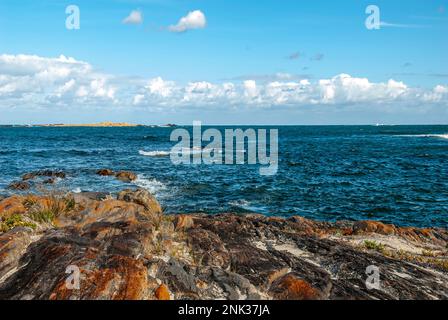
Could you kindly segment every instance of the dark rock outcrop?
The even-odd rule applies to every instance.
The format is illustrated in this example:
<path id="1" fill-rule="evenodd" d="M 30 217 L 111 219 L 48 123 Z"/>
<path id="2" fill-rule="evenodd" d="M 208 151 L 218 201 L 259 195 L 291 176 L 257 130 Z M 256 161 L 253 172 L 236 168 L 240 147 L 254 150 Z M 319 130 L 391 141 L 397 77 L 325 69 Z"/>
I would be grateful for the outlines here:
<path id="1" fill-rule="evenodd" d="M 62 171 L 46 170 L 41 170 L 39 171 L 27 173 L 21 177 L 23 181 L 31 180 L 35 179 L 39 177 L 55 178 L 59 178 L 62 179 L 66 178 L 66 173 Z"/>
<path id="2" fill-rule="evenodd" d="M 114 176 L 115 174 L 115 172 L 109 169 L 101 169 L 97 171 L 96 174 L 102 176 Z"/>
<path id="3" fill-rule="evenodd" d="M 31 186 L 28 182 L 22 181 L 14 181 L 16 182 L 12 182 L 8 187 L 8 189 L 15 190 L 28 190 L 32 187 Z"/>
<path id="4" fill-rule="evenodd" d="M 372 222 L 318 222 L 298 217 L 288 219 L 250 215 L 225 214 L 210 216 L 201 214 L 172 216 L 163 215 L 155 198 L 145 190 L 124 190 L 116 200 L 109 197 L 98 197 L 83 193 L 74 195 L 61 211 L 54 215 L 51 228 L 44 227 L 36 220 L 37 228 L 16 227 L 0 235 L 0 299 L 275 299 L 448 299 L 448 279 L 447 254 L 448 232 L 444 229 L 403 228 Z M 26 221 L 36 216 L 32 209 L 40 202 L 47 203 L 54 200 L 16 196 L 0 201 L 0 219 L 13 215 L 23 216 Z M 366 286 L 371 266 L 379 271 L 379 286 L 372 288 Z"/>
<path id="5" fill-rule="evenodd" d="M 125 182 L 131 182 L 136 180 L 137 178 L 136 174 L 132 172 L 128 171 L 120 171 L 116 173 L 115 176 L 118 180 Z"/>

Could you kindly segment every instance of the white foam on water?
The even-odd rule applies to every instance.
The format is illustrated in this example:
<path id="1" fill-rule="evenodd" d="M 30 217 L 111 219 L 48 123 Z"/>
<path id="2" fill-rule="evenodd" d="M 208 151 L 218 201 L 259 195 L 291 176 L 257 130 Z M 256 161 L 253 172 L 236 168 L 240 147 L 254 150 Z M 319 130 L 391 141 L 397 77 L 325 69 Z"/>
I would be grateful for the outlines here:
<path id="1" fill-rule="evenodd" d="M 81 188 L 78 187 L 74 189 L 71 191 L 74 193 L 81 193 L 82 192 Z"/>
<path id="2" fill-rule="evenodd" d="M 156 195 L 157 194 L 161 191 L 165 190 L 166 189 L 166 185 L 159 181 L 154 178 L 147 178 L 143 175 L 139 174 L 136 179 L 133 183 L 138 186 L 149 191 L 151 193 Z"/>
<path id="3" fill-rule="evenodd" d="M 448 134 L 416 134 L 414 135 L 400 135 L 398 136 L 407 137 L 416 137 L 431 138 L 435 138 L 448 139 Z"/>
<path id="4" fill-rule="evenodd" d="M 203 153 L 209 153 L 213 151 L 215 149 L 211 148 L 206 148 L 202 149 L 197 147 L 192 147 L 194 148 L 181 148 L 178 152 L 187 155 L 197 155 Z M 163 157 L 170 156 L 171 152 L 169 151 L 158 151 L 160 150 L 153 151 L 149 151 L 139 150 L 139 154 L 144 156 L 153 157 Z M 246 153 L 247 151 L 248 150 L 240 149 L 242 150 L 238 149 L 234 151 L 237 153 Z M 224 150 L 215 150 L 222 155 L 223 151 Z"/>
<path id="5" fill-rule="evenodd" d="M 239 207 L 246 208 L 250 206 L 251 204 L 251 202 L 244 199 L 239 199 L 241 200 L 237 200 L 231 201 L 230 200 L 229 205 Z"/>
<path id="6" fill-rule="evenodd" d="M 430 136 L 444 139 L 448 139 L 448 134 L 437 134 L 433 135 L 430 135 Z"/>
<path id="7" fill-rule="evenodd" d="M 169 156 L 170 154 L 170 152 L 168 151 L 149 151 L 139 150 L 139 154 L 145 156 L 154 157 L 158 157 Z"/>

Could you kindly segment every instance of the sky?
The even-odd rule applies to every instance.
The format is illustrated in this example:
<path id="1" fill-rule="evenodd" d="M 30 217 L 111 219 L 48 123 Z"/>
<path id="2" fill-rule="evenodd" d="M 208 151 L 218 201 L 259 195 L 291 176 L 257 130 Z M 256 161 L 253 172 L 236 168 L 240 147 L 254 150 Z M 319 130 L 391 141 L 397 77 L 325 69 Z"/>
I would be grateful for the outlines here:
<path id="1" fill-rule="evenodd" d="M 1 0 L 0 5 L 0 123 L 70 123 L 112 121 L 124 121 L 147 124 L 177 123 L 190 124 L 194 119 L 211 124 L 448 124 L 448 0 L 384 0 L 380 1 L 346 0 L 339 1 L 305 0 L 73 0 Z M 366 19 L 371 15 L 365 11 L 370 4 L 379 8 L 379 29 L 366 28 Z M 79 29 L 67 28 L 66 20 L 73 17 L 66 9 L 73 4 L 79 9 Z"/>

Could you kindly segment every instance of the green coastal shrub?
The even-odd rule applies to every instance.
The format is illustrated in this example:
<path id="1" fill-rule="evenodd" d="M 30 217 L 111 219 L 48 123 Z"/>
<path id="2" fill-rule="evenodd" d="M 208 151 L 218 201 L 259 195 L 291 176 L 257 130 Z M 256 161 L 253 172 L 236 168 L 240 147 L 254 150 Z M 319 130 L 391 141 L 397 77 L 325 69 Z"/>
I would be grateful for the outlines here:
<path id="1" fill-rule="evenodd" d="M 6 232 L 16 227 L 28 227 L 34 229 L 37 227 L 34 223 L 26 221 L 23 220 L 23 216 L 20 214 L 12 214 L 12 215 L 4 219 L 0 222 L 0 231 L 2 232 Z"/>
<path id="2" fill-rule="evenodd" d="M 48 223 L 53 224 L 53 221 L 59 216 L 64 213 L 68 213 L 76 208 L 76 203 L 73 197 L 61 196 L 53 194 L 50 194 L 45 201 L 39 203 L 35 203 L 29 210 L 29 216 L 35 221 L 41 223 Z"/>
<path id="3" fill-rule="evenodd" d="M 375 241 L 367 240 L 365 240 L 364 243 L 364 247 L 370 250 L 374 250 L 379 252 L 382 253 L 383 253 L 385 248 L 384 245 Z"/>

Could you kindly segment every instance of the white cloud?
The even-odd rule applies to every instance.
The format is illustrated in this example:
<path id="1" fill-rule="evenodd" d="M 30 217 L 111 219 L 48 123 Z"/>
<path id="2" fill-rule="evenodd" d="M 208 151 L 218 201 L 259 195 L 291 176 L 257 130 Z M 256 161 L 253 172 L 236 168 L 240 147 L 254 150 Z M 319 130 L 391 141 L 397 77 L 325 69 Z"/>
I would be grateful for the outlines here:
<path id="1" fill-rule="evenodd" d="M 435 103 L 448 100 L 448 86 L 437 85 L 437 86 L 433 88 L 433 90 L 429 92 L 425 92 L 423 96 L 423 100 L 426 102 L 430 102 Z"/>
<path id="2" fill-rule="evenodd" d="M 171 94 L 175 86 L 174 82 L 170 81 L 165 81 L 160 77 L 156 77 L 158 78 L 151 79 L 146 87 L 150 92 L 152 94 L 157 95 L 163 97 L 169 97 Z"/>
<path id="3" fill-rule="evenodd" d="M 246 97 L 256 97 L 258 94 L 257 86 L 256 81 L 252 80 L 245 80 L 243 83 L 245 91 L 244 93 Z"/>
<path id="4" fill-rule="evenodd" d="M 392 23 L 387 22 L 383 21 L 381 21 L 380 24 L 381 27 L 385 27 L 402 28 L 421 28 L 426 26 L 420 25 L 410 24 Z"/>
<path id="5" fill-rule="evenodd" d="M 138 94 L 134 96 L 133 101 L 133 105 L 139 105 L 144 100 L 145 96 L 142 94 Z"/>
<path id="6" fill-rule="evenodd" d="M 141 11 L 137 10 L 133 10 L 122 22 L 124 24 L 142 24 L 143 22 L 143 15 Z"/>
<path id="7" fill-rule="evenodd" d="M 392 79 L 382 82 L 373 82 L 366 78 L 341 74 L 331 78 L 314 80 L 289 77 L 279 77 L 273 80 L 257 81 L 250 78 L 223 82 L 196 81 L 183 84 L 157 77 L 148 80 L 136 78 L 129 79 L 103 73 L 96 71 L 90 64 L 63 56 L 50 58 L 28 55 L 0 55 L 0 109 L 19 107 L 30 109 L 37 108 L 104 108 L 140 108 L 150 110 L 174 110 L 178 108 L 231 108 L 235 109 L 254 108 L 317 108 L 323 107 L 332 109 L 355 108 L 368 111 L 377 110 L 392 112 L 428 110 L 432 107 L 448 111 L 448 85 L 438 85 L 430 89 L 426 89 L 411 87 L 402 82 Z"/>
<path id="8" fill-rule="evenodd" d="M 68 106 L 74 103 L 82 103 L 92 105 L 104 104 L 106 100 L 113 101 L 115 94 L 115 87 L 109 83 L 111 76 L 95 72 L 90 64 L 63 56 L 56 58 L 47 58 L 31 55 L 8 55 L 2 54 L 0 58 L 0 104 L 16 106 L 20 105 L 53 106 L 64 105 Z"/>
<path id="9" fill-rule="evenodd" d="M 205 28 L 207 21 L 206 23 L 206 18 L 204 14 L 199 10 L 195 10 L 190 12 L 184 17 L 181 18 L 176 25 L 172 25 L 168 27 L 168 30 L 172 32 L 184 32 L 191 29 L 200 29 Z"/>

